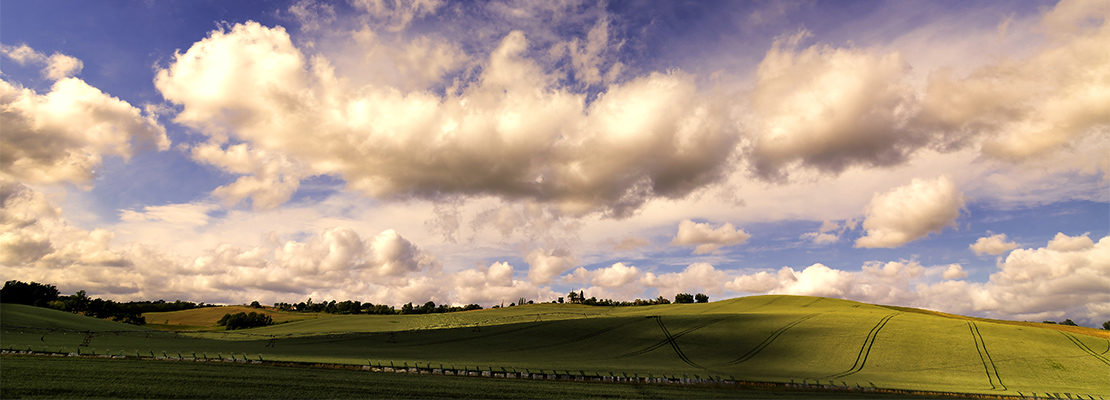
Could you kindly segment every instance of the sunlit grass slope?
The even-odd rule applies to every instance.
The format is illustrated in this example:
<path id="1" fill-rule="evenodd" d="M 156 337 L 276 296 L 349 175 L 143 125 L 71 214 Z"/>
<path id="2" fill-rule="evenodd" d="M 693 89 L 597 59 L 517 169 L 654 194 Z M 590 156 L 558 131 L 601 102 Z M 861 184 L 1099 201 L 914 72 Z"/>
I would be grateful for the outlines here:
<path id="1" fill-rule="evenodd" d="M 842 300 L 796 296 L 757 296 L 709 303 L 613 308 L 547 304 L 424 316 L 325 316 L 243 331 L 186 334 L 156 333 L 110 334 L 94 337 L 90 347 L 160 354 L 164 352 L 210 356 L 236 354 L 266 359 L 364 364 L 368 362 L 490 368 L 581 373 L 735 377 L 744 380 L 802 382 L 869 387 L 1004 394 L 1058 392 L 1110 395 L 1110 338 L 1104 330 L 1084 329 L 1068 332 L 1044 328 L 1037 324 L 1019 325 L 899 309 Z M 59 334 L 16 335 L 5 331 L 3 343 L 76 347 L 79 341 Z M 4 325 L 20 323 L 34 312 L 20 312 L 10 319 L 5 305 Z"/>
<path id="2" fill-rule="evenodd" d="M 267 309 L 261 309 L 244 306 L 224 306 L 220 307 L 205 307 L 186 310 L 166 312 L 151 312 L 143 314 L 149 324 L 155 324 L 160 328 L 169 329 L 179 328 L 213 327 L 226 314 L 245 313 L 254 312 L 267 314 L 277 323 L 308 319 L 318 317 L 313 314 L 274 311 Z"/>

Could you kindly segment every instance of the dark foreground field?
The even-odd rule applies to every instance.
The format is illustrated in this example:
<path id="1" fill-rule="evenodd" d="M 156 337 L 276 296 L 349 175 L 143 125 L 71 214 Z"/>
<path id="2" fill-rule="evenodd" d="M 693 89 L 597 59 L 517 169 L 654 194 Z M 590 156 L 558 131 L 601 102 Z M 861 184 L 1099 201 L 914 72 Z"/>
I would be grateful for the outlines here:
<path id="1" fill-rule="evenodd" d="M 879 399 L 908 397 L 879 394 L 817 392 L 629 384 L 543 381 L 380 373 L 352 370 L 341 370 L 224 363 L 203 363 L 124 359 L 67 358 L 34 356 L 4 356 L 0 361 L 0 397 L 5 399 L 22 398 L 167 398 L 290 399 L 391 398 L 704 398 L 774 399 L 779 398 L 854 398 Z"/>

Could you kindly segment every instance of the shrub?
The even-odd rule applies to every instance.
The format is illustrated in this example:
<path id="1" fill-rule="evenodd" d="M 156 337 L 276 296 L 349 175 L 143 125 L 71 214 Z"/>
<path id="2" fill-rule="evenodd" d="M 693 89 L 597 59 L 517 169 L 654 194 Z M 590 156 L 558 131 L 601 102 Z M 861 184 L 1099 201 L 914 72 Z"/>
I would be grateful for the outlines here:
<path id="1" fill-rule="evenodd" d="M 252 312 L 248 313 L 241 312 L 234 314 L 226 314 L 218 321 L 218 325 L 222 326 L 226 326 L 226 330 L 244 329 L 248 328 L 271 325 L 273 324 L 272 318 L 268 314 Z"/>

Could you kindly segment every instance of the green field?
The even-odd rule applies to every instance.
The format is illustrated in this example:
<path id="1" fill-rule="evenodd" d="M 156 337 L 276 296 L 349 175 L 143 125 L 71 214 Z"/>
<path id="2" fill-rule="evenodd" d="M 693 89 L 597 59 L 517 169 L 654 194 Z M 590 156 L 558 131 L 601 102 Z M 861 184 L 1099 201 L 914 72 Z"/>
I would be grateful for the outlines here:
<path id="1" fill-rule="evenodd" d="M 95 398 L 118 397 L 173 398 L 288 398 L 292 399 L 389 398 L 662 398 L 791 399 L 801 398 L 888 399 L 905 397 L 878 393 L 828 393 L 759 389 L 746 389 L 653 385 L 639 385 L 472 378 L 447 376 L 368 373 L 360 371 L 213 363 L 187 363 L 163 361 L 118 360 L 4 356 L 0 390 L 0 398 Z"/>
<path id="2" fill-rule="evenodd" d="M 229 332 L 167 332 L 96 320 L 57 311 L 3 304 L 1 348 L 23 350 L 73 352 L 151 357 L 228 358 L 366 365 L 375 364 L 553 373 L 594 376 L 710 377 L 730 380 L 832 384 L 836 386 L 1006 395 L 1064 393 L 1110 397 L 1110 336 L 1104 330 L 978 319 L 832 299 L 796 296 L 757 296 L 710 303 L 611 308 L 561 304 L 545 304 L 444 314 L 376 316 L 322 315 L 261 328 Z M 178 312 L 221 313 L 203 309 Z"/>

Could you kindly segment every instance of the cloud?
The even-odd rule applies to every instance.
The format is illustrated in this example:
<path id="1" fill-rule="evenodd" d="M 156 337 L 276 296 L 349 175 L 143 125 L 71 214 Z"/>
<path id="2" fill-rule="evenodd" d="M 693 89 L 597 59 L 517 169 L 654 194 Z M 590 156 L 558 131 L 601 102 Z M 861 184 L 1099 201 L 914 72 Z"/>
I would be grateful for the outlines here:
<path id="1" fill-rule="evenodd" d="M 506 262 L 496 262 L 487 267 L 479 267 L 458 272 L 452 280 L 455 293 L 453 300 L 457 304 L 466 304 L 475 303 L 489 305 L 510 302 L 515 302 L 520 298 L 543 301 L 552 299 L 557 295 L 549 289 L 542 289 L 531 283 L 513 279 L 513 267 Z"/>
<path id="2" fill-rule="evenodd" d="M 355 86 L 369 85 L 394 87 L 402 91 L 423 90 L 451 85 L 441 83 L 446 76 L 472 65 L 476 61 L 463 50 L 462 46 L 447 39 L 431 36 L 421 36 L 410 38 L 381 32 L 368 25 L 363 25 L 357 30 L 335 32 L 321 40 L 319 45 L 329 57 L 329 62 L 334 64 L 337 72 Z"/>
<path id="3" fill-rule="evenodd" d="M 961 265 L 957 264 L 953 264 L 948 266 L 945 270 L 942 275 L 943 279 L 948 280 L 952 280 L 964 278 L 968 276 L 967 272 L 963 270 Z"/>
<path id="4" fill-rule="evenodd" d="M 924 308 L 966 315 L 981 315 L 993 318 L 1033 320 L 1072 318 L 1090 327 L 1104 320 L 1110 295 L 1106 290 L 1110 282 L 1110 236 L 1093 243 L 1086 235 L 1071 237 L 1060 233 L 1045 248 L 1014 250 L 997 264 L 997 269 L 985 283 L 958 280 L 969 276 L 960 264 L 925 267 L 914 261 L 868 262 L 857 272 L 839 270 L 817 263 L 798 271 L 786 266 L 776 272 L 762 271 L 746 274 L 728 273 L 721 282 L 722 289 L 743 293 L 775 293 L 835 297 L 881 304 L 893 304 Z M 944 280 L 934 280 L 938 276 Z"/>
<path id="5" fill-rule="evenodd" d="M 645 238 L 634 236 L 628 236 L 623 238 L 618 242 L 611 238 L 607 241 L 612 245 L 613 250 L 618 251 L 629 251 L 638 249 L 642 247 L 650 246 L 651 242 Z"/>
<path id="6" fill-rule="evenodd" d="M 751 95 L 751 113 L 745 122 L 753 140 L 750 151 L 751 161 L 755 174 L 765 179 L 780 180 L 787 176 L 788 166 L 797 165 L 836 175 L 852 166 L 877 167 L 896 165 L 905 161 L 910 153 L 926 141 L 906 127 L 906 120 L 911 116 L 915 99 L 912 87 L 905 80 L 910 67 L 897 52 L 880 55 L 863 49 L 830 47 L 826 45 L 816 45 L 803 49 L 798 45 L 811 34 L 805 30 L 777 38 L 758 66 L 754 91 Z"/>
<path id="7" fill-rule="evenodd" d="M 691 293 L 702 292 L 709 294 L 716 294 L 721 293 L 721 283 L 726 280 L 727 274 L 723 271 L 718 270 L 708 263 L 695 263 L 689 265 L 680 272 L 656 274 L 648 271 L 640 278 L 639 283 L 647 287 L 655 287 L 659 295 L 670 298 L 675 294 L 683 292 Z"/>
<path id="8" fill-rule="evenodd" d="M 318 3 L 312 0 L 300 0 L 289 7 L 286 11 L 292 19 L 298 23 L 302 31 L 314 31 L 326 26 L 336 21 L 336 13 L 333 5 L 322 3 Z"/>
<path id="9" fill-rule="evenodd" d="M 549 54 L 561 59 L 564 52 L 569 57 L 571 70 L 575 80 L 588 86 L 614 82 L 621 73 L 623 65 L 620 61 L 616 61 L 614 54 L 619 50 L 623 42 L 611 43 L 610 30 L 610 17 L 603 11 L 589 32 L 584 43 L 577 38 L 557 43 L 549 50 Z M 608 71 L 603 70 L 607 65 Z"/>
<path id="10" fill-rule="evenodd" d="M 213 211 L 216 207 L 210 204 L 172 204 L 161 206 L 145 206 L 141 212 L 130 210 L 121 210 L 120 215 L 121 220 L 126 221 L 163 221 L 172 224 L 192 226 L 202 226 L 207 224 L 210 219 L 208 212 Z"/>
<path id="11" fill-rule="evenodd" d="M 723 99 L 699 94 L 693 77 L 679 72 L 648 74 L 608 88 L 587 105 L 584 95 L 560 89 L 538 64 L 522 55 L 529 45 L 521 32 L 509 33 L 491 53 L 476 81 L 440 96 L 426 91 L 403 92 L 386 86 L 349 87 L 324 56 L 305 57 L 282 28 L 266 28 L 254 22 L 234 26 L 228 31 L 214 31 L 156 74 L 155 84 L 167 100 L 183 107 L 174 120 L 218 139 L 231 136 L 250 145 L 252 149 L 278 152 L 305 165 L 313 173 L 343 177 L 351 188 L 379 198 L 406 197 L 491 196 L 509 200 L 531 200 L 558 207 L 560 212 L 577 215 L 597 212 L 616 217 L 628 216 L 651 198 L 680 198 L 719 180 L 729 168 L 728 161 L 738 137 L 730 123 Z"/>
<path id="12" fill-rule="evenodd" d="M 1062 233 L 1058 233 L 1048 244 L 1047 249 L 1052 251 L 1061 252 L 1073 252 L 1087 249 L 1093 246 L 1094 242 L 1089 238 L 1088 234 L 1072 237 Z"/>
<path id="13" fill-rule="evenodd" d="M 1110 39 L 1110 25 L 1106 24 L 1106 4 L 1095 1 L 1061 1 L 1042 18 L 1043 29 L 1047 33 L 1046 42 L 1029 57 L 1004 59 L 978 68 L 963 77 L 950 70 L 942 69 L 929 76 L 921 111 L 915 122 L 920 129 L 940 133 L 951 146 L 961 146 L 974 139 L 981 140 L 982 153 L 993 158 L 1017 162 L 1037 159 L 1061 150 L 1077 150 L 1087 138 L 1105 136 L 1110 129 L 1110 59 L 1103 50 Z"/>
<path id="14" fill-rule="evenodd" d="M 299 188 L 301 180 L 308 176 L 307 167 L 279 152 L 253 149 L 250 145 L 244 143 L 225 147 L 215 142 L 209 142 L 193 146 L 190 150 L 190 156 L 196 161 L 215 166 L 232 173 L 243 174 L 233 183 L 221 186 L 214 190 L 213 194 L 222 199 L 229 205 L 233 205 L 249 197 L 255 210 L 273 209 L 286 202 Z"/>
<path id="15" fill-rule="evenodd" d="M 910 184 L 896 188 L 886 193 L 875 195 L 867 207 L 863 228 L 867 229 L 865 235 L 856 241 L 856 247 L 870 248 L 883 247 L 897 247 L 926 236 L 931 233 L 938 233 L 946 227 L 955 227 L 955 221 L 964 205 L 963 197 L 949 176 L 942 176 L 933 181 L 913 179 Z"/>
<path id="16" fill-rule="evenodd" d="M 732 246 L 744 243 L 752 236 L 741 229 L 737 229 L 730 223 L 726 223 L 714 230 L 709 223 L 696 223 L 690 220 L 684 220 L 679 223 L 678 232 L 670 244 L 675 245 L 698 245 L 692 254 L 701 254 L 712 253 L 722 247 Z"/>
<path id="17" fill-rule="evenodd" d="M 818 245 L 824 245 L 838 242 L 841 236 L 846 230 L 853 229 L 856 225 L 856 221 L 852 220 L 846 221 L 842 225 L 836 221 L 830 220 L 826 220 L 821 225 L 817 232 L 807 232 L 800 236 L 801 239 L 807 239 Z"/>
<path id="18" fill-rule="evenodd" d="M 89 231 L 68 226 L 60 217 L 60 210 L 49 203 L 43 195 L 20 183 L 0 178 L 0 253 L 0 265 L 4 266 L 6 274 L 29 270 L 40 276 L 52 276 L 57 280 L 43 280 L 47 282 L 67 283 L 84 279 L 93 279 L 91 285 L 96 286 L 119 280 L 111 275 L 120 271 L 123 282 L 127 282 L 123 269 L 132 265 L 125 252 L 111 248 L 111 241 L 114 234 L 101 228 Z M 87 267 L 92 273 L 70 272 L 71 267 Z"/>
<path id="19" fill-rule="evenodd" d="M 608 267 L 590 270 L 580 267 L 563 279 L 567 282 L 575 282 L 593 285 L 608 288 L 617 288 L 622 287 L 637 281 L 640 277 L 640 271 L 637 267 L 618 262 Z"/>
<path id="20" fill-rule="evenodd" d="M 19 46 L 0 46 L 0 51 L 6 56 L 21 65 L 34 64 L 42 64 L 46 62 L 47 57 L 43 54 L 24 44 Z"/>
<path id="21" fill-rule="evenodd" d="M 988 254 L 993 255 L 998 255 L 1018 247 L 1016 243 L 1009 241 L 1005 234 L 998 234 L 987 237 L 980 238 L 974 243 L 968 247 L 978 255 Z"/>
<path id="22" fill-rule="evenodd" d="M 105 156 L 116 156 L 128 159 L 138 149 L 168 150 L 170 142 L 163 127 L 150 109 L 143 112 L 124 101 L 106 94 L 82 80 L 63 76 L 80 69 L 80 61 L 68 61 L 68 56 L 57 54 L 49 58 L 56 80 L 47 94 L 39 94 L 16 83 L 0 80 L 0 120 L 4 128 L 4 134 L 0 136 L 0 174 L 26 183 L 50 183 L 69 182 L 87 187 Z M 6 54 L 27 58 L 22 49 L 36 53 L 24 46 L 10 51 L 5 47 Z"/>
<path id="23" fill-rule="evenodd" d="M 439 0 L 352 0 L 351 4 L 356 8 L 366 13 L 377 22 L 385 26 L 388 30 L 396 32 L 404 29 L 415 19 L 434 13 L 436 9 L 443 5 L 443 1 Z"/>
<path id="24" fill-rule="evenodd" d="M 55 81 L 74 76 L 80 73 L 83 67 L 83 62 L 76 58 L 59 53 L 55 53 L 48 57 L 24 44 L 19 46 L 8 46 L 0 45 L 0 52 L 15 61 L 21 65 L 34 64 L 46 66 L 42 71 L 43 77 Z"/>
<path id="25" fill-rule="evenodd" d="M 560 248 L 550 250 L 536 249 L 529 253 L 527 257 L 527 261 L 530 266 L 528 274 L 530 280 L 536 284 L 547 284 L 552 282 L 555 278 L 576 265 L 578 261 L 576 257 L 566 249 Z"/>
<path id="26" fill-rule="evenodd" d="M 911 284 L 925 277 L 930 268 L 935 269 L 940 267 L 924 267 L 915 261 L 902 261 L 886 262 L 872 261 L 864 264 L 858 273 L 831 268 L 818 262 L 799 271 L 789 267 L 783 267 L 775 273 L 765 271 L 737 276 L 730 281 L 724 281 L 724 288 L 739 292 L 785 294 L 829 297 L 851 299 L 882 304 L 909 304 L 917 299 Z"/>

